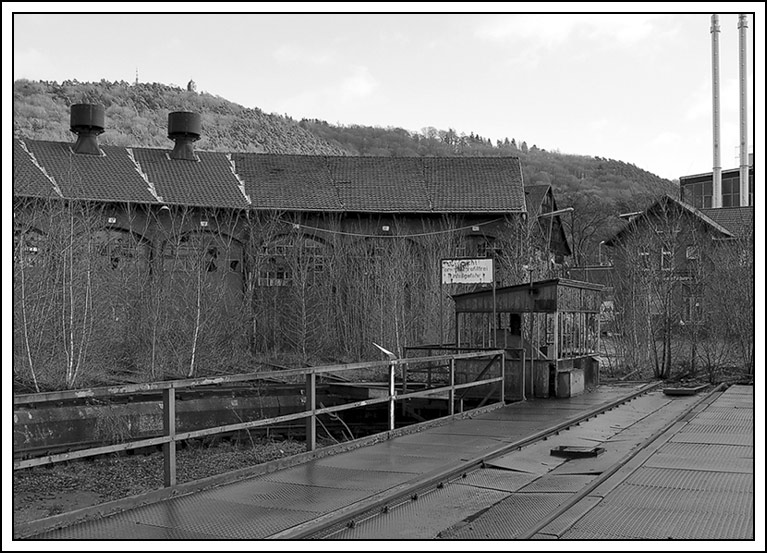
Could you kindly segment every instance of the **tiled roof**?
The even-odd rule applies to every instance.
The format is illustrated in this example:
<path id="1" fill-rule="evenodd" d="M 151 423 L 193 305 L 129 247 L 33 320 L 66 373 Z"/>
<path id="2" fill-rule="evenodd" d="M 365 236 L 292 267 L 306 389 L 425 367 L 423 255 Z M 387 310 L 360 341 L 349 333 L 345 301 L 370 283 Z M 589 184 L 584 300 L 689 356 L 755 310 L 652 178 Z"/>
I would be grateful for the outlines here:
<path id="1" fill-rule="evenodd" d="M 439 212 L 459 212 L 470 211 L 495 212 L 524 211 L 525 207 L 521 168 L 518 158 L 506 157 L 492 158 L 420 158 L 423 163 L 427 189 L 433 200 L 433 210 Z"/>
<path id="2" fill-rule="evenodd" d="M 164 203 L 178 205 L 214 207 L 247 208 L 249 204 L 239 188 L 240 183 L 232 170 L 232 166 L 225 153 L 203 152 L 196 152 L 199 161 L 171 159 L 168 150 L 133 148 L 133 154 L 136 161 L 154 187 Z"/>
<path id="3" fill-rule="evenodd" d="M 701 210 L 687 203 L 672 197 L 668 195 L 664 195 L 640 214 L 633 217 L 618 231 L 604 242 L 608 246 L 614 246 L 635 229 L 637 223 L 643 220 L 650 212 L 663 209 L 669 205 L 673 205 L 697 218 L 709 227 L 721 235 L 727 238 L 732 238 L 733 234 L 729 229 L 710 217 L 708 213 L 709 209 Z"/>
<path id="4" fill-rule="evenodd" d="M 344 210 L 349 211 L 382 212 L 428 212 L 432 211 L 424 179 L 422 158 L 408 157 L 333 157 L 327 159 L 329 171 Z"/>
<path id="5" fill-rule="evenodd" d="M 19 140 L 13 140 L 13 192 L 22 196 L 40 198 L 59 198 L 61 197 L 56 190 L 54 183 L 47 177 L 36 163 L 36 160 L 28 150 L 26 144 Z"/>
<path id="6" fill-rule="evenodd" d="M 521 212 L 526 209 L 519 158 L 450 158 L 315 156 L 273 154 L 196 152 L 199 161 L 169 159 L 169 150 L 101 146 L 104 156 L 73 154 L 70 144 L 38 141 L 25 141 L 37 164 L 18 142 L 14 146 L 17 176 L 14 180 L 14 195 L 35 196 L 49 189 L 47 183 L 57 182 L 64 198 L 177 205 L 305 211 L 426 213 Z"/>
<path id="7" fill-rule="evenodd" d="M 26 145 L 38 162 L 59 186 L 64 197 L 90 200 L 143 203 L 153 203 L 158 201 L 149 191 L 145 182 L 138 173 L 125 148 L 110 146 L 102 146 L 103 156 L 72 153 L 70 144 L 38 141 L 26 141 Z M 14 193 L 21 193 L 14 188 Z"/>
<path id="8" fill-rule="evenodd" d="M 748 236 L 754 233 L 754 210 L 753 206 L 742 207 L 716 208 L 711 208 L 699 209 L 702 213 L 731 232 L 734 236 Z"/>
<path id="9" fill-rule="evenodd" d="M 251 207 L 255 209 L 274 209 L 320 211 L 340 211 L 342 207 L 328 170 L 325 158 L 321 156 L 312 156 L 269 154 L 232 154 L 237 173 L 245 184 L 245 189 L 251 200 Z"/>

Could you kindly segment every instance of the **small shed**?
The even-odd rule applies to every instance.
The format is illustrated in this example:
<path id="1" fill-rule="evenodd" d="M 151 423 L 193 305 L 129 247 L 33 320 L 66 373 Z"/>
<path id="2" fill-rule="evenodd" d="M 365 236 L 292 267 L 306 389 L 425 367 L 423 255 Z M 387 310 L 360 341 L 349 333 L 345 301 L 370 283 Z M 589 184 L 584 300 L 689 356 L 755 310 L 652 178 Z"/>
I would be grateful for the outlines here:
<path id="1" fill-rule="evenodd" d="M 525 359 L 517 369 L 520 374 L 515 377 L 513 364 L 508 378 L 521 380 L 522 395 L 567 397 L 576 395 L 599 383 L 598 362 L 594 357 L 600 350 L 599 316 L 603 286 L 587 282 L 558 278 L 499 288 L 452 295 L 455 305 L 456 347 L 490 347 L 525 350 Z"/>

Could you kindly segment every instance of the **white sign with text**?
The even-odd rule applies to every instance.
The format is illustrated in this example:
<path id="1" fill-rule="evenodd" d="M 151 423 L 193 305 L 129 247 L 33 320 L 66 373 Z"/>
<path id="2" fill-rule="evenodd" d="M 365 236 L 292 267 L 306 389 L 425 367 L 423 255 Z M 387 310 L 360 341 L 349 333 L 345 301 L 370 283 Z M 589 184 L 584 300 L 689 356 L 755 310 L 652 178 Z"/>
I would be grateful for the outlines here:
<path id="1" fill-rule="evenodd" d="M 493 259 L 489 258 L 479 258 L 475 259 L 442 259 L 442 284 L 470 284 L 493 283 Z"/>

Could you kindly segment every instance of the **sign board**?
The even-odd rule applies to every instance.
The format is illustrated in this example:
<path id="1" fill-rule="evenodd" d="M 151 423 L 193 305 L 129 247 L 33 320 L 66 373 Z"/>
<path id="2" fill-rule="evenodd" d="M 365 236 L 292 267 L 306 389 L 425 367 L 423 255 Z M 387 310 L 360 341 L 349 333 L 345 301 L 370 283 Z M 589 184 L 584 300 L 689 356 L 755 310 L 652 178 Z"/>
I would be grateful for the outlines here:
<path id="1" fill-rule="evenodd" d="M 493 258 L 477 258 L 475 259 L 442 259 L 442 284 L 471 284 L 494 283 Z"/>

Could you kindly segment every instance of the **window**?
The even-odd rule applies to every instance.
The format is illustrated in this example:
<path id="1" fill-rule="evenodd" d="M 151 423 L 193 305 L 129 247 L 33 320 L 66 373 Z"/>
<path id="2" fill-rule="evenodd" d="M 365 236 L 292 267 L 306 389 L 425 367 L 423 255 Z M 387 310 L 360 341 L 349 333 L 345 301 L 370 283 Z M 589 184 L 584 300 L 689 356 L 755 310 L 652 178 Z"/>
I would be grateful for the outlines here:
<path id="1" fill-rule="evenodd" d="M 477 257 L 484 257 L 488 258 L 495 257 L 500 257 L 503 252 L 499 245 L 497 244 L 495 239 L 491 237 L 488 237 L 478 242 L 476 247 Z"/>
<path id="2" fill-rule="evenodd" d="M 20 263 L 25 267 L 31 267 L 37 264 L 40 258 L 45 240 L 45 236 L 39 231 L 34 229 L 24 232 L 16 231 L 14 234 L 14 263 Z"/>
<path id="3" fill-rule="evenodd" d="M 150 242 L 138 234 L 122 229 L 106 229 L 97 231 L 93 237 L 97 252 L 105 266 L 112 270 L 124 270 L 137 267 L 143 269 L 147 267 L 151 246 Z"/>
<path id="4" fill-rule="evenodd" d="M 223 277 L 230 272 L 241 273 L 241 249 L 238 242 L 225 236 L 204 231 L 186 233 L 174 241 L 167 241 L 163 247 L 163 258 L 167 268 L 173 271 L 192 272 L 199 270 L 206 273 L 216 274 Z"/>
<path id="5" fill-rule="evenodd" d="M 703 297 L 691 295 L 686 297 L 685 296 L 683 319 L 686 324 L 699 324 L 703 322 L 704 315 L 703 308 Z"/>
<path id="6" fill-rule="evenodd" d="M 650 255 L 649 251 L 645 248 L 641 248 L 638 252 L 638 256 L 639 262 L 638 264 L 641 269 L 647 270 L 651 269 Z"/>
<path id="7" fill-rule="evenodd" d="M 266 259 L 259 274 L 258 285 L 270 287 L 293 285 L 295 276 L 294 271 L 311 279 L 325 270 L 326 260 L 324 253 L 325 246 L 323 242 L 308 236 L 285 236 L 277 237 L 273 242 L 262 245 L 261 252 Z"/>
<path id="8" fill-rule="evenodd" d="M 663 249 L 661 252 L 661 270 L 665 271 L 669 271 L 673 269 L 673 253 L 669 250 Z"/>
<path id="9" fill-rule="evenodd" d="M 740 187 L 739 180 L 739 176 L 722 178 L 722 207 L 731 207 L 739 205 Z"/>

